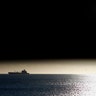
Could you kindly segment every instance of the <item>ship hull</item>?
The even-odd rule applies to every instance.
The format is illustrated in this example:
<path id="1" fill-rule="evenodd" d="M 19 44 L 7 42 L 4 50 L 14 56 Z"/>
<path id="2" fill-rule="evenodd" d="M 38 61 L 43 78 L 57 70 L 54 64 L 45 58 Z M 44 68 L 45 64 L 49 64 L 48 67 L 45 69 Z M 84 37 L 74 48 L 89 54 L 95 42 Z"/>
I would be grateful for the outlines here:
<path id="1" fill-rule="evenodd" d="M 30 74 L 28 73 L 18 73 L 10 72 L 7 74 L 14 74 L 12 75 L 17 74 Z"/>

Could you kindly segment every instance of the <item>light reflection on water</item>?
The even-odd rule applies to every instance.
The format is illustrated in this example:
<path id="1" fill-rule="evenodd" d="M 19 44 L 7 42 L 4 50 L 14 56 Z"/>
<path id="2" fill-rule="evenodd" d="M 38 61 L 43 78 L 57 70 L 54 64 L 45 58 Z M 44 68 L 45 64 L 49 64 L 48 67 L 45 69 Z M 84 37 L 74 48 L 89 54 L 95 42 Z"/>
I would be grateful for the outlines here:
<path id="1" fill-rule="evenodd" d="M 71 91 L 69 95 L 68 93 L 68 96 L 96 96 L 96 76 L 94 75 L 86 75 L 82 77 L 77 80 L 75 80 L 74 84 L 71 85 L 74 86 Z M 65 96 L 65 95 L 64 94 L 64 96 Z"/>

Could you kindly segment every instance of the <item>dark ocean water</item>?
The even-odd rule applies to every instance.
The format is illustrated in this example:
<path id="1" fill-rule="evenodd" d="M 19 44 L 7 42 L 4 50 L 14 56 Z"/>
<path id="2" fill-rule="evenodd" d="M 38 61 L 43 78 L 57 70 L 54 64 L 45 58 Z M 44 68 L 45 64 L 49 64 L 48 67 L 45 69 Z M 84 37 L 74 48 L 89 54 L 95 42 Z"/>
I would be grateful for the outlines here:
<path id="1" fill-rule="evenodd" d="M 4 75 L 2 75 L 4 74 L 0 75 L 0 96 L 96 96 L 96 76 L 88 75 L 43 75 L 45 74 L 37 75 L 39 74 L 35 75 L 6 75 L 8 74 Z"/>

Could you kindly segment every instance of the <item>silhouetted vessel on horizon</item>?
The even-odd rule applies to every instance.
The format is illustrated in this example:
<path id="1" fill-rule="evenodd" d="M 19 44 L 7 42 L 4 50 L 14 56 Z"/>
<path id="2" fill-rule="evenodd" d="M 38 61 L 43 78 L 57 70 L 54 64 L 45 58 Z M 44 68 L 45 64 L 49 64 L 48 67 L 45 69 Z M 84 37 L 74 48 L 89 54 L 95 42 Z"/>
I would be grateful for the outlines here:
<path id="1" fill-rule="evenodd" d="M 30 74 L 28 73 L 27 72 L 25 69 L 20 72 L 8 72 L 8 74 Z"/>

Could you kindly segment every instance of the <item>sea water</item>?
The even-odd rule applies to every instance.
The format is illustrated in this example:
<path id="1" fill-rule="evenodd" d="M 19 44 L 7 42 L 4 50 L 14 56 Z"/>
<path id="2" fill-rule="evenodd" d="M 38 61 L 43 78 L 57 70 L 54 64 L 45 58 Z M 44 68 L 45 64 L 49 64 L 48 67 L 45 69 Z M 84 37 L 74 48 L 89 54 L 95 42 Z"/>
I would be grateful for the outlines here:
<path id="1" fill-rule="evenodd" d="M 69 74 L 70 75 L 65 74 L 63 75 L 57 74 L 57 75 L 55 74 L 51 75 L 45 74 L 47 75 L 41 74 L 29 74 L 31 75 L 27 74 L 23 75 L 23 74 L 18 75 L 14 74 L 14 75 L 12 75 L 4 74 L 0 75 L 0 96 L 96 96 L 96 76 L 94 75 L 75 75 Z"/>

